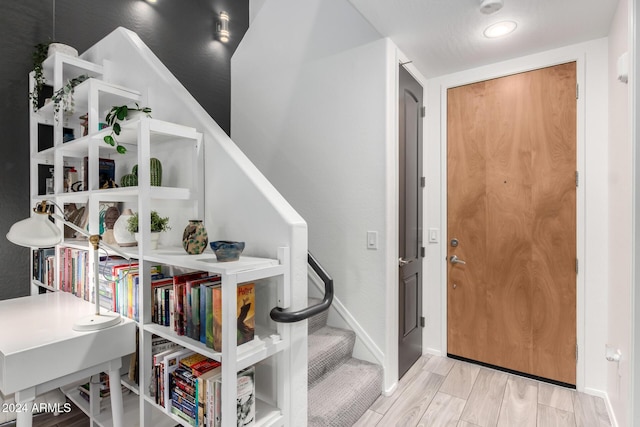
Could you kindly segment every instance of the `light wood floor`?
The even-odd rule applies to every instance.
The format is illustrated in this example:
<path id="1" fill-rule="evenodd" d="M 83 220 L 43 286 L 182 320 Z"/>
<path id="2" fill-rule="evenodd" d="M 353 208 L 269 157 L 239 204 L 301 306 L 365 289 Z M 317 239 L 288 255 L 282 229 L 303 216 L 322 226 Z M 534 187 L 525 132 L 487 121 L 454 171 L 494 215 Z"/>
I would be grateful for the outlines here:
<path id="1" fill-rule="evenodd" d="M 568 389 L 443 357 L 423 356 L 401 380 L 392 397 L 381 396 L 354 426 L 363 427 L 401 426 L 440 427 L 600 427 L 611 426 L 603 399 Z"/>

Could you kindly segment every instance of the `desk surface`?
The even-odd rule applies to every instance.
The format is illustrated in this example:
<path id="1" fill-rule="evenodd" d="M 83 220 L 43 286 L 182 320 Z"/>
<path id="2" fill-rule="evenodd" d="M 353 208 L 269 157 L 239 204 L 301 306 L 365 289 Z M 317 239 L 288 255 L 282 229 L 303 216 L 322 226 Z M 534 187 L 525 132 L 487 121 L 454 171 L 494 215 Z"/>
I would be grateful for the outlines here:
<path id="1" fill-rule="evenodd" d="M 64 292 L 54 292 L 39 295 L 0 301 L 0 390 L 6 394 L 37 385 L 135 352 L 135 322 L 124 317 L 119 325 L 98 331 L 82 332 L 74 331 L 72 327 L 77 318 L 94 313 L 95 305 Z"/>

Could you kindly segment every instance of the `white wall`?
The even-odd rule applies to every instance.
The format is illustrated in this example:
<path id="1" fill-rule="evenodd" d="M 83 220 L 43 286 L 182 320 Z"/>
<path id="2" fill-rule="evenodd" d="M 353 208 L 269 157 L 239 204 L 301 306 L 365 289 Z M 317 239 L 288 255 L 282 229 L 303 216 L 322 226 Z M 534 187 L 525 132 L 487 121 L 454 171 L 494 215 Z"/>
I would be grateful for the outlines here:
<path id="1" fill-rule="evenodd" d="M 609 93 L 609 249 L 609 307 L 607 344 L 616 349 L 620 349 L 622 356 L 621 363 L 607 363 L 607 392 L 619 426 L 629 425 L 630 384 L 631 326 L 632 242 L 632 191 L 633 179 L 632 172 L 633 150 L 630 137 L 629 86 L 617 80 L 617 61 L 620 55 L 628 50 L 628 0 L 619 0 L 617 11 L 611 24 L 611 31 L 608 38 L 609 60 L 609 75 L 608 79 Z"/>
<path id="2" fill-rule="evenodd" d="M 446 354 L 446 203 L 446 116 L 445 92 L 446 88 L 574 60 L 578 60 L 578 80 L 581 85 L 581 97 L 578 101 L 578 165 L 583 181 L 578 190 L 578 252 L 581 268 L 578 277 L 578 343 L 581 347 L 577 373 L 579 389 L 602 395 L 606 389 L 606 366 L 603 354 L 604 344 L 607 337 L 608 223 L 608 210 L 606 204 L 608 194 L 607 131 L 608 127 L 607 68 L 607 39 L 600 39 L 432 79 L 427 84 L 427 141 L 425 159 L 428 186 L 424 223 L 426 228 L 439 228 L 441 232 L 441 243 L 428 246 L 425 274 L 424 307 L 428 317 L 424 338 L 426 350 L 436 354 Z"/>
<path id="3" fill-rule="evenodd" d="M 264 2 L 232 59 L 232 77 L 231 134 L 234 140 L 309 224 L 309 249 L 333 278 L 336 296 L 384 355 L 386 386 L 395 381 L 397 338 L 397 296 L 394 304 L 397 261 L 396 174 L 395 140 L 395 120 L 389 120 L 391 108 L 395 112 L 395 51 L 346 0 L 322 1 L 277 0 Z M 367 231 L 378 231 L 378 250 L 366 249 Z"/>

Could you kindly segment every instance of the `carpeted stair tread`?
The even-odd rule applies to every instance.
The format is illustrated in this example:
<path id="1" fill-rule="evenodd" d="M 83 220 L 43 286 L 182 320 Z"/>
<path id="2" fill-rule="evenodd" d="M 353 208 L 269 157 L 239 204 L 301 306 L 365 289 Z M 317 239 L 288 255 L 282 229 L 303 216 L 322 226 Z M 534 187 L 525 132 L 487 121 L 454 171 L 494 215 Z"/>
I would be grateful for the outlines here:
<path id="1" fill-rule="evenodd" d="M 308 319 L 308 334 L 312 334 L 327 324 L 328 314 L 329 310 L 324 310 L 324 311 Z M 308 300 L 308 306 L 316 305 L 322 302 L 322 299 L 317 298 L 313 298 L 309 297 Z"/>
<path id="2" fill-rule="evenodd" d="M 310 387 L 322 376 L 351 357 L 355 341 L 355 333 L 352 331 L 328 326 L 324 326 L 317 331 L 308 336 L 308 383 Z"/>
<path id="3" fill-rule="evenodd" d="M 359 419 L 381 394 L 382 384 L 382 371 L 381 366 L 353 358 L 349 358 L 334 370 L 317 381 L 308 391 L 308 427 L 344 427 L 351 426 Z"/>

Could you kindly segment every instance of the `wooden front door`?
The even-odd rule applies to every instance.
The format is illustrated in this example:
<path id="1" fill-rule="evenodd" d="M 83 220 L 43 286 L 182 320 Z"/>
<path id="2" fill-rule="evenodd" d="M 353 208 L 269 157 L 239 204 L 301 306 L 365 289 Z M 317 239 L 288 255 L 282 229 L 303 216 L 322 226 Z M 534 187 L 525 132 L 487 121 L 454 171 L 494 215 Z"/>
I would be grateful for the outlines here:
<path id="1" fill-rule="evenodd" d="M 448 354 L 575 386 L 576 367 L 576 63 L 565 64 L 449 89 L 447 97 L 448 173 L 447 179 L 448 239 L 448 278 Z"/>

